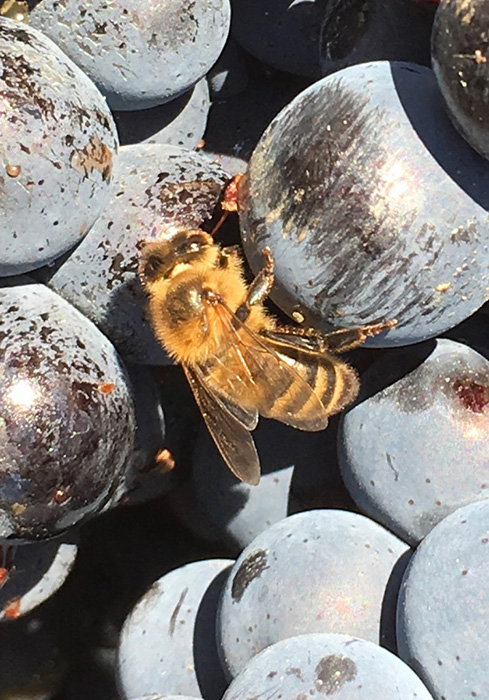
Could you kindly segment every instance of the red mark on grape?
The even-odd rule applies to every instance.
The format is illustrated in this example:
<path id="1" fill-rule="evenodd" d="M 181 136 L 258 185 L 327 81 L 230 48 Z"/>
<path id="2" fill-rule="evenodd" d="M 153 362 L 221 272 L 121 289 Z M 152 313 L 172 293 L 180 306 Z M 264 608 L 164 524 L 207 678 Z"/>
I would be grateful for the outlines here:
<path id="1" fill-rule="evenodd" d="M 16 597 L 6 604 L 4 608 L 4 615 L 6 619 L 17 619 L 20 615 L 20 603 L 21 599 L 20 597 Z"/>
<path id="2" fill-rule="evenodd" d="M 115 389 L 115 384 L 113 383 L 103 383 L 98 385 L 98 391 L 102 394 L 107 395 L 112 393 Z"/>
<path id="3" fill-rule="evenodd" d="M 467 381 L 459 380 L 454 383 L 453 387 L 465 408 L 475 413 L 481 414 L 489 403 L 489 387 L 472 381 Z"/>

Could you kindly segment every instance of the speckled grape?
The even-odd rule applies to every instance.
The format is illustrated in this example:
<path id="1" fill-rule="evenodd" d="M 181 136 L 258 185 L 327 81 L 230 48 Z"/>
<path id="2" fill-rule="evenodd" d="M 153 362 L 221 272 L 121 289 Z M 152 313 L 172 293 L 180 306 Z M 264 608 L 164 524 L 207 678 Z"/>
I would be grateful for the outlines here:
<path id="1" fill-rule="evenodd" d="M 230 20 L 230 0 L 152 0 L 142 4 L 129 0 L 118 2 L 96 2 L 88 4 L 79 0 L 40 0 L 31 13 L 31 23 L 52 38 L 94 81 L 106 97 L 111 108 L 115 110 L 129 110 L 148 109 L 172 99 L 185 92 L 204 76 L 216 61 L 224 45 L 229 32 Z"/>
<path id="2" fill-rule="evenodd" d="M 112 170 L 118 147 L 117 133 L 113 120 L 103 97 L 85 74 L 42 33 L 23 24 L 0 17 L 0 246 L 0 277 L 28 271 L 50 262 L 81 240 L 108 201 Z"/>
<path id="3" fill-rule="evenodd" d="M 218 598 L 233 560 L 211 559 L 191 563 L 170 572 L 155 582 L 136 605 L 124 623 L 119 644 L 119 681 L 124 694 L 128 698 L 143 694 L 153 693 L 202 695 L 209 700 L 220 700 L 226 686 L 217 651 L 215 637 L 215 621 Z"/>
<path id="4" fill-rule="evenodd" d="M 409 542 L 417 543 L 444 517 L 460 506 L 489 497 L 489 481 L 487 471 L 487 457 L 489 450 L 489 361 L 468 346 L 446 339 L 440 339 L 400 351 L 376 363 L 363 377 L 363 397 L 343 415 L 339 436 L 339 457 L 344 480 L 358 506 Z"/>
<path id="5" fill-rule="evenodd" d="M 442 0 L 436 13 L 432 37 L 432 61 L 435 74 L 449 113 L 456 127 L 472 146 L 485 157 L 489 159 L 489 67 L 487 53 L 489 42 L 489 2 L 485 0 Z"/>
<path id="6" fill-rule="evenodd" d="M 51 536 L 101 509 L 111 497 L 132 457 L 135 427 L 134 410 L 126 373 L 112 345 L 88 320 L 66 302 L 44 286 L 20 282 L 0 289 L 0 537 L 31 539 Z"/>
<path id="7" fill-rule="evenodd" d="M 489 643 L 489 629 L 487 623 L 489 611 L 489 595 L 487 583 L 489 576 L 489 502 L 485 501 L 468 505 L 449 515 L 430 532 L 417 549 L 406 572 L 399 597 L 397 631 L 399 655 L 410 664 L 424 681 L 436 700 L 467 700 L 482 699 L 489 696 L 489 677 L 487 673 L 487 650 Z"/>
<path id="8" fill-rule="evenodd" d="M 224 695 L 223 700 L 249 700 L 253 698 L 294 698 L 298 700 L 307 700 L 311 697 L 332 697 L 336 700 L 426 700 L 433 700 L 425 686 L 411 669 L 391 653 L 368 641 L 340 634 L 305 634 L 278 642 L 253 658 L 233 681 Z"/>
<path id="9" fill-rule="evenodd" d="M 393 645 L 395 607 L 400 580 L 410 552 L 407 545 L 382 527 L 362 515 L 341 510 L 315 510 L 290 516 L 273 525 L 257 537 L 241 554 L 234 565 L 223 589 L 218 619 L 218 635 L 222 662 L 231 677 L 235 676 L 255 654 L 277 641 L 299 634 L 318 632 L 333 632 L 351 634 L 389 646 Z"/>
<path id="10" fill-rule="evenodd" d="M 302 315 L 306 322 L 327 330 L 396 318 L 399 324 L 385 336 L 368 341 L 373 345 L 404 345 L 435 336 L 462 321 L 482 305 L 488 296 L 487 267 L 489 263 L 489 168 L 457 133 L 445 113 L 432 71 L 413 64 L 380 62 L 349 67 L 317 82 L 298 95 L 271 123 L 252 155 L 246 177 L 240 190 L 242 231 L 246 253 L 254 270 L 262 265 L 262 248 L 269 245 L 275 257 L 276 284 L 271 296 L 289 315 Z"/>
<path id="11" fill-rule="evenodd" d="M 138 243 L 144 240 L 164 236 L 166 231 L 179 227 L 198 227 L 212 216 L 228 178 L 222 169 L 201 154 L 180 147 L 157 144 L 142 144 L 120 148 L 120 159 L 109 204 L 83 241 L 69 257 L 53 268 L 42 270 L 39 277 L 93 321 L 111 340 L 126 359 L 133 362 L 156 364 L 168 362 L 166 354 L 155 338 L 146 318 L 146 298 L 137 275 L 137 267 L 139 258 Z"/>
<path id="12" fill-rule="evenodd" d="M 114 112 L 114 117 L 117 127 L 121 144 L 126 145 L 138 143 L 159 143 L 179 146 L 191 149 L 198 145 L 204 134 L 210 107 L 209 90 L 206 79 L 201 79 L 191 90 L 169 102 L 157 107 L 147 110 Z"/>

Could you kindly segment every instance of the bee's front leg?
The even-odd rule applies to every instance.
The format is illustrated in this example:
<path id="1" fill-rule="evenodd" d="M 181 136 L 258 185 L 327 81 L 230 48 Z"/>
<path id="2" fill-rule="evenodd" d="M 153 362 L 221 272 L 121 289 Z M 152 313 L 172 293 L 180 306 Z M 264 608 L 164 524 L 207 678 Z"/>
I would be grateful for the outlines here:
<path id="1" fill-rule="evenodd" d="M 238 308 L 235 315 L 243 323 L 249 315 L 252 306 L 263 302 L 269 294 L 273 286 L 274 280 L 274 260 L 270 250 L 267 246 L 262 252 L 265 259 L 265 265 L 256 276 L 248 288 L 248 292 L 244 301 Z"/>

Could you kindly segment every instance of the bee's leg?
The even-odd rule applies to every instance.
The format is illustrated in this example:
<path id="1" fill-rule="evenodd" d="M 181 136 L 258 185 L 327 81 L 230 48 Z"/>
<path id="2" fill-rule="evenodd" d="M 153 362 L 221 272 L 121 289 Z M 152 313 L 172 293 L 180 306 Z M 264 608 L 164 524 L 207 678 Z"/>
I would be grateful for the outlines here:
<path id="1" fill-rule="evenodd" d="M 298 348 L 316 353 L 326 352 L 328 350 L 327 337 L 319 331 L 307 327 L 281 326 L 272 330 L 268 329 L 262 329 L 261 335 L 278 344 L 293 346 Z"/>
<path id="2" fill-rule="evenodd" d="M 397 324 L 397 320 L 390 321 L 352 329 L 342 329 L 325 335 L 324 338 L 327 345 L 327 349 L 337 353 L 345 352 L 353 349 L 364 343 L 368 337 L 372 337 L 384 331 L 390 330 Z"/>
<path id="3" fill-rule="evenodd" d="M 253 281 L 249 286 L 245 300 L 238 308 L 235 314 L 240 321 L 244 322 L 249 315 L 252 306 L 263 302 L 269 294 L 272 288 L 274 281 L 274 260 L 270 250 L 267 246 L 262 252 L 265 259 L 265 265 L 256 276 Z"/>
<path id="4" fill-rule="evenodd" d="M 353 349 L 363 343 L 368 338 L 390 329 L 396 325 L 396 321 L 382 323 L 351 329 L 343 329 L 327 334 L 322 333 L 314 329 L 290 326 L 280 327 L 272 330 L 264 329 L 261 334 L 276 344 L 293 346 L 303 350 L 315 353 L 323 353 L 327 352 L 340 353 Z"/>

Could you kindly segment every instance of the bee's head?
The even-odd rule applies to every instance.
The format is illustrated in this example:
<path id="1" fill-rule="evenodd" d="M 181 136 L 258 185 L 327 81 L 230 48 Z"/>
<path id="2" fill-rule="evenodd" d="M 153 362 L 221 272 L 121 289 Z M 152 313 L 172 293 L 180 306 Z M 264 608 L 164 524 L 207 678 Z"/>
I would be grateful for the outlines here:
<path id="1" fill-rule="evenodd" d="M 139 276 L 144 286 L 161 279 L 169 279 L 179 271 L 201 262 L 205 262 L 210 259 L 216 257 L 212 254 L 217 245 L 209 234 L 199 229 L 180 230 L 169 239 L 148 242 L 142 245 L 139 269 Z"/>

